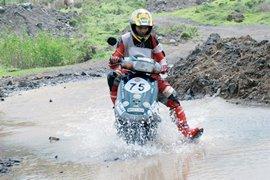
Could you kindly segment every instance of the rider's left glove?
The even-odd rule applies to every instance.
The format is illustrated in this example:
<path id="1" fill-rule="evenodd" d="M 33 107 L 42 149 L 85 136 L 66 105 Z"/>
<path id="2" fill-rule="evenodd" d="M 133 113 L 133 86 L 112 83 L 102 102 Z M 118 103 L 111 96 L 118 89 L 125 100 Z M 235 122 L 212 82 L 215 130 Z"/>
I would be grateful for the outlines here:
<path id="1" fill-rule="evenodd" d="M 120 57 L 116 56 L 111 56 L 110 61 L 109 59 L 110 63 L 110 64 L 115 65 L 115 64 L 119 64 L 120 62 Z"/>

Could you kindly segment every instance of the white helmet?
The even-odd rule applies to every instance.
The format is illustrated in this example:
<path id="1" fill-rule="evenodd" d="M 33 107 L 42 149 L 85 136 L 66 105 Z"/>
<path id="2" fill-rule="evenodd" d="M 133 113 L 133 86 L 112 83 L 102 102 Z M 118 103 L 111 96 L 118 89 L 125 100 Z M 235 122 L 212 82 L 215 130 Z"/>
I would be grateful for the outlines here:
<path id="1" fill-rule="evenodd" d="M 130 21 L 131 30 L 133 35 L 134 36 L 139 39 L 146 38 L 144 39 L 148 39 L 148 38 L 152 30 L 153 26 L 153 21 L 151 13 L 148 10 L 144 9 L 138 9 L 134 11 L 131 16 Z M 144 37 L 139 36 L 136 30 L 136 26 L 148 26 L 149 28 L 149 29 Z"/>

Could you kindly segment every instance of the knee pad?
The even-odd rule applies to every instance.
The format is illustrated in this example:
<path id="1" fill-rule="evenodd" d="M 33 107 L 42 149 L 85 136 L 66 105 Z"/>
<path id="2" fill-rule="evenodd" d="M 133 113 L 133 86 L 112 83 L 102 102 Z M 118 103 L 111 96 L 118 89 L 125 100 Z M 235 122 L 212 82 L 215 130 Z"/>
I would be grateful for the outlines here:
<path id="1" fill-rule="evenodd" d="M 172 86 L 166 86 L 166 87 L 162 92 L 163 95 L 168 98 L 172 95 L 175 95 L 176 97 L 176 92 Z"/>
<path id="2" fill-rule="evenodd" d="M 159 93 L 158 98 L 159 102 L 163 103 L 163 104 L 167 105 L 169 101 L 174 107 L 175 105 L 175 107 L 180 105 L 179 97 L 176 91 L 173 89 L 174 90 L 170 93 L 169 91 L 165 93 Z"/>
<path id="3" fill-rule="evenodd" d="M 108 73 L 107 78 L 108 85 L 110 89 L 111 92 L 113 86 L 118 86 L 121 78 L 115 71 L 110 71 L 112 72 Z"/>
<path id="4" fill-rule="evenodd" d="M 174 102 L 175 105 L 180 105 L 179 98 L 179 97 L 176 91 L 174 90 L 168 98 L 168 102 L 169 100 L 173 102 Z"/>

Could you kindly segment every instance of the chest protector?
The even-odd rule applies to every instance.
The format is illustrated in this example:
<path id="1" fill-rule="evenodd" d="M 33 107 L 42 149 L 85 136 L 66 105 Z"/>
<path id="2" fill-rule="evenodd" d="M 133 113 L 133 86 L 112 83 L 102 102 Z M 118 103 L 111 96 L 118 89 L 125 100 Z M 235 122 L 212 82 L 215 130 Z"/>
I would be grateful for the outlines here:
<path id="1" fill-rule="evenodd" d="M 152 58 L 152 49 L 141 47 L 139 47 L 135 46 L 131 33 L 130 32 L 123 35 L 122 36 L 122 40 L 124 44 L 125 48 L 125 52 L 124 57 L 135 56 L 141 56 L 149 58 Z"/>

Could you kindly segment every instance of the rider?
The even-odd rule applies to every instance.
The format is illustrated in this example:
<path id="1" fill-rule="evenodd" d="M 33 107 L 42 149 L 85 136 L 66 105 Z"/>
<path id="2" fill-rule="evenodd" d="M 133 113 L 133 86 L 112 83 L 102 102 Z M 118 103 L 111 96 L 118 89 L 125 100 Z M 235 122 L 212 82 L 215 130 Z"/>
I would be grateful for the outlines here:
<path id="1" fill-rule="evenodd" d="M 161 74 L 167 73 L 168 68 L 164 52 L 161 45 L 158 41 L 155 35 L 151 33 L 153 26 L 153 21 L 150 12 L 145 9 L 138 9 L 133 12 L 131 16 L 130 23 L 131 31 L 123 35 L 122 36 L 118 43 L 115 51 L 112 55 L 109 61 L 109 66 L 113 71 L 108 74 L 108 83 L 110 90 L 110 97 L 114 105 L 117 97 L 117 91 L 118 87 L 121 77 L 121 75 L 127 72 L 127 70 L 121 68 L 120 63 L 121 58 L 140 54 L 153 59 L 161 65 Z M 176 119 L 176 124 L 179 130 L 184 136 L 192 139 L 197 137 L 201 135 L 203 129 L 197 128 L 193 129 L 188 126 L 185 114 L 183 109 L 178 99 L 177 93 L 170 84 L 159 75 L 153 75 L 152 77 L 157 80 L 158 84 L 159 94 L 165 96 L 166 101 L 161 103 L 163 103 L 170 108 L 170 110 L 174 112 Z"/>

